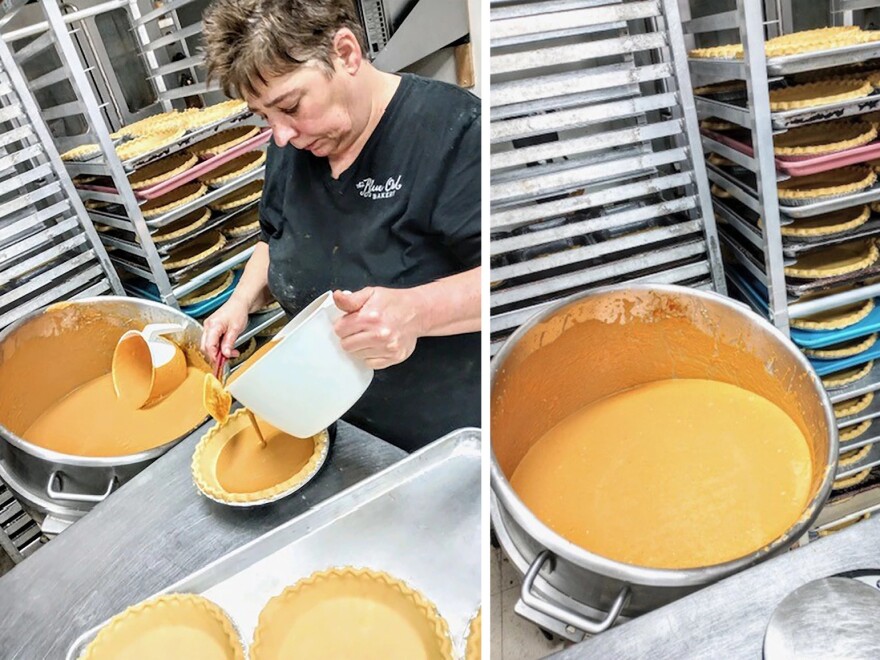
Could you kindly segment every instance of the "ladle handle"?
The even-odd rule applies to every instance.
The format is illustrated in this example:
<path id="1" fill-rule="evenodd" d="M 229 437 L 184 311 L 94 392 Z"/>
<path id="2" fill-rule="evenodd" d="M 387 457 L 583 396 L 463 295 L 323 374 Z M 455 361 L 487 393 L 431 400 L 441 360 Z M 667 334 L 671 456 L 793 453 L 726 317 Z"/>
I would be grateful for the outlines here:
<path id="1" fill-rule="evenodd" d="M 629 586 L 624 586 L 615 599 L 609 611 L 602 620 L 598 621 L 593 620 L 560 606 L 546 601 L 531 592 L 535 581 L 543 565 L 554 556 L 547 550 L 543 550 L 535 559 L 530 566 L 525 576 L 521 590 L 520 597 L 525 605 L 545 615 L 590 634 L 598 634 L 610 628 L 618 618 L 630 595 Z"/>
<path id="2" fill-rule="evenodd" d="M 112 492 L 117 483 L 116 476 L 112 477 L 106 490 L 102 495 L 97 495 L 74 493 L 66 493 L 61 490 L 55 490 L 55 483 L 57 478 L 59 485 L 63 487 L 63 483 L 61 479 L 62 471 L 56 470 L 51 473 L 47 484 L 46 491 L 50 498 L 61 501 L 65 501 L 95 503 L 103 502 Z"/>

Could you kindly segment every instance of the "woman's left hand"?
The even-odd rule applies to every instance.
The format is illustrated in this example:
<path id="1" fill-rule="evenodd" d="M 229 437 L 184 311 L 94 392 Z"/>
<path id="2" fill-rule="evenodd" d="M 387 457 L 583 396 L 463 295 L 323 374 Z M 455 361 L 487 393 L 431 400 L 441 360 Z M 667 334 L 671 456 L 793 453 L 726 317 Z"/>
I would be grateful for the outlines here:
<path id="1" fill-rule="evenodd" d="M 336 306 L 346 314 L 336 322 L 334 327 L 344 350 L 364 360 L 367 365 L 374 369 L 382 369 L 403 362 L 412 354 L 420 334 L 420 326 L 414 293 L 407 289 L 394 289 L 379 287 L 367 287 L 355 292 L 334 291 L 334 299 Z"/>

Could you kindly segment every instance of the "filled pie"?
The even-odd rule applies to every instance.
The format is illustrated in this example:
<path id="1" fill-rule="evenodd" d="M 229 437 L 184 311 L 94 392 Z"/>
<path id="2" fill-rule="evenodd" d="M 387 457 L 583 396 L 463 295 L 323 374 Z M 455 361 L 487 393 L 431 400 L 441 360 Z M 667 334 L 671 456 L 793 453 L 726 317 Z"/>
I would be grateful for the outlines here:
<path id="1" fill-rule="evenodd" d="M 869 81 L 857 79 L 842 79 L 840 80 L 827 80 L 808 83 L 770 90 L 770 107 L 772 111 L 782 111 L 813 107 L 843 101 L 849 99 L 865 97 L 872 93 L 873 87 Z"/>
<path id="2" fill-rule="evenodd" d="M 219 251 L 226 245 L 226 239 L 219 231 L 209 231 L 172 250 L 163 265 L 166 270 L 174 270 L 201 262 Z"/>
<path id="3" fill-rule="evenodd" d="M 212 209 L 223 212 L 232 210 L 254 201 L 260 199 L 262 193 L 263 183 L 263 179 L 258 179 L 221 198 L 210 203 L 209 205 Z"/>
<path id="4" fill-rule="evenodd" d="M 202 140 L 189 148 L 189 152 L 201 158 L 206 158 L 220 154 L 228 150 L 234 146 L 258 134 L 260 131 L 259 127 L 253 126 L 240 126 L 221 131 Z"/>
<path id="5" fill-rule="evenodd" d="M 836 480 L 832 485 L 832 490 L 840 490 L 852 487 L 860 484 L 867 480 L 871 473 L 871 468 L 868 468 L 852 476 Z"/>
<path id="6" fill-rule="evenodd" d="M 845 427 L 839 431 L 839 441 L 842 443 L 854 440 L 861 436 L 871 427 L 873 419 L 867 419 L 854 425 Z"/>
<path id="7" fill-rule="evenodd" d="M 857 398 L 844 401 L 833 405 L 834 414 L 836 418 L 843 418 L 858 414 L 868 408 L 873 401 L 874 396 L 874 392 L 869 392 L 864 395 Z"/>
<path id="8" fill-rule="evenodd" d="M 231 270 L 220 274 L 209 281 L 178 300 L 181 306 L 189 306 L 197 304 L 213 298 L 228 289 L 235 278 Z"/>
<path id="9" fill-rule="evenodd" d="M 255 206 L 237 216 L 230 221 L 225 223 L 222 228 L 223 233 L 230 238 L 235 238 L 248 235 L 256 231 L 260 228 L 259 215 L 259 207 Z"/>
<path id="10" fill-rule="evenodd" d="M 868 188 L 876 182 L 876 174 L 867 166 L 850 166 L 817 174 L 795 177 L 777 183 L 779 199 L 784 201 L 817 199 L 851 193 Z"/>
<path id="11" fill-rule="evenodd" d="M 877 137 L 877 130 L 872 124 L 865 122 L 845 120 L 839 120 L 830 122 L 824 122 L 791 129 L 784 133 L 774 138 L 774 154 L 786 157 L 820 155 L 849 149 L 869 143 Z"/>
<path id="12" fill-rule="evenodd" d="M 235 158 L 198 179 L 209 186 L 218 187 L 236 179 L 257 168 L 265 162 L 266 158 L 266 153 L 261 150 L 255 150 L 241 155 Z"/>
<path id="13" fill-rule="evenodd" d="M 263 503 L 277 499 L 295 491 L 316 473 L 326 457 L 329 445 L 329 437 L 326 430 L 309 438 L 298 438 L 288 435 L 264 421 L 256 418 L 267 445 L 263 447 L 253 427 L 247 410 L 239 409 L 224 422 L 215 424 L 197 445 L 192 462 L 192 474 L 197 487 L 207 496 L 217 501 L 233 504 Z"/>
<path id="14" fill-rule="evenodd" d="M 857 272 L 874 264 L 880 256 L 878 249 L 873 240 L 850 242 L 818 249 L 801 255 L 797 258 L 795 264 L 784 268 L 785 274 L 790 277 L 804 279 L 817 279 L 838 276 Z"/>
<path id="15" fill-rule="evenodd" d="M 158 197 L 149 200 L 140 206 L 142 215 L 146 218 L 150 218 L 160 216 L 194 200 L 206 194 L 208 188 L 201 183 L 195 182 L 182 185 L 167 193 Z"/>
<path id="16" fill-rule="evenodd" d="M 869 374 L 873 366 L 873 361 L 870 361 L 865 364 L 839 371 L 821 378 L 823 386 L 829 389 L 845 386 L 858 381 Z"/>
<path id="17" fill-rule="evenodd" d="M 184 153 L 178 153 L 153 162 L 139 169 L 128 177 L 131 187 L 136 190 L 149 187 L 158 184 L 186 171 L 198 163 L 197 157 Z"/>
<path id="18" fill-rule="evenodd" d="M 226 613 L 217 605 L 205 598 L 192 594 L 165 594 L 133 606 L 111 619 L 84 651 L 79 660 L 118 660 L 122 658 L 197 658 L 201 660 L 244 660 L 245 655 L 243 646 L 236 630 Z"/>
<path id="19" fill-rule="evenodd" d="M 806 330 L 833 330 L 845 328 L 856 324 L 868 316 L 874 309 L 873 298 L 801 318 L 791 320 L 791 327 Z"/>
<path id="20" fill-rule="evenodd" d="M 343 567 L 317 572 L 289 587 L 268 602 L 260 614 L 251 649 L 251 660 L 279 660 L 291 658 L 308 658 L 314 660 L 353 658 L 360 660 L 451 660 L 453 653 L 446 621 L 439 615 L 434 604 L 404 582 L 386 573 L 363 568 Z"/>
<path id="21" fill-rule="evenodd" d="M 158 244 L 163 243 L 182 238 L 196 231 L 207 224 L 211 216 L 211 211 L 207 208 L 201 208 L 184 215 L 161 228 L 152 234 L 153 241 Z"/>
<path id="22" fill-rule="evenodd" d="M 852 230 L 866 223 L 870 218 L 870 208 L 866 205 L 842 209 L 837 211 L 806 218 L 795 219 L 791 224 L 781 226 L 781 235 L 789 237 L 824 237 Z"/>
<path id="23" fill-rule="evenodd" d="M 877 338 L 877 334 L 872 334 L 865 337 L 861 337 L 832 346 L 819 349 L 803 349 L 804 353 L 809 356 L 820 359 L 838 359 L 858 354 L 868 350 L 876 343 Z"/>

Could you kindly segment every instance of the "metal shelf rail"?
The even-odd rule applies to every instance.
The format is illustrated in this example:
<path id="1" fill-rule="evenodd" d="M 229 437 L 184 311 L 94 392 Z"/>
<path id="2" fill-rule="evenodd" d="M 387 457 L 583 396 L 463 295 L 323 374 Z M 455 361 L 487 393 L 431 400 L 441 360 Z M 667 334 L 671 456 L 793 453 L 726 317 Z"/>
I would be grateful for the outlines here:
<path id="1" fill-rule="evenodd" d="M 89 208 L 89 215 L 101 230 L 98 236 L 108 247 L 111 259 L 129 293 L 140 296 L 143 289 L 131 284 L 133 276 L 155 285 L 160 301 L 179 308 L 181 298 L 246 260 L 253 249 L 237 249 L 240 243 L 230 241 L 218 264 L 212 259 L 210 268 L 187 270 L 186 277 L 171 277 L 162 264 L 168 255 L 155 244 L 152 234 L 175 219 L 204 206 L 262 176 L 262 167 L 159 218 L 145 219 L 140 207 L 143 203 L 127 181 L 132 170 L 182 150 L 206 136 L 234 125 L 259 124 L 248 112 L 188 132 L 178 140 L 155 151 L 123 162 L 117 155 L 113 133 L 134 120 L 195 105 L 205 107 L 226 99 L 215 84 L 205 84 L 202 56 L 191 51 L 202 30 L 200 10 L 205 3 L 194 0 L 176 0 L 144 13 L 138 0 L 110 0 L 81 11 L 64 14 L 56 2 L 40 3 L 45 20 L 2 34 L 21 70 L 37 77 L 23 80 L 23 85 L 42 85 L 49 79 L 55 84 L 67 83 L 75 100 L 39 108 L 43 116 L 54 120 L 56 126 L 68 126 L 62 120 L 73 118 L 86 126 L 85 131 L 75 135 L 59 130 L 54 139 L 64 149 L 87 143 L 99 145 L 101 154 L 87 161 L 66 163 L 69 174 L 105 177 L 112 192 L 78 189 L 79 196 L 91 207 L 103 204 L 105 208 Z M 121 78 L 135 74 L 129 69 L 117 70 L 96 30 L 95 19 L 112 12 L 115 19 L 124 16 L 154 96 L 154 101 L 133 113 L 128 100 L 121 96 Z M 45 72 L 45 67 L 28 66 L 33 58 L 41 57 L 44 64 L 48 50 L 56 49 L 55 69 Z"/>
<path id="2" fill-rule="evenodd" d="M 124 294 L 122 285 L 94 228 L 53 143 L 33 97 L 27 89 L 7 44 L 0 42 L 0 185 L 0 328 L 7 326 L 34 310 L 57 301 L 109 293 Z"/>
<path id="3" fill-rule="evenodd" d="M 574 292 L 624 280 L 680 283 L 725 291 L 719 248 L 694 107 L 677 5 L 673 0 L 651 0 L 620 3 L 609 0 L 581 0 L 573 3 L 493 2 L 491 10 L 491 322 L 493 354 L 505 336 L 543 306 Z"/>

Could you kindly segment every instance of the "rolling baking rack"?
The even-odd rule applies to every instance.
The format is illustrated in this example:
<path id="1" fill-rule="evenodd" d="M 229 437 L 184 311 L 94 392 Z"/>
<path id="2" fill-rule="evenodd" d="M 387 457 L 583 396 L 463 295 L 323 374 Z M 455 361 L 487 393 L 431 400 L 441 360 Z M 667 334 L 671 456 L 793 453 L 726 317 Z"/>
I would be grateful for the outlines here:
<path id="1" fill-rule="evenodd" d="M 736 9 L 684 21 L 690 47 L 719 44 L 721 30 L 736 30 L 744 47 L 743 59 L 689 59 L 694 86 L 744 81 L 742 91 L 699 90 L 694 102 L 701 121 L 710 118 L 735 124 L 736 132 L 720 134 L 707 126 L 702 132 L 703 152 L 727 159 L 726 166 L 711 161 L 706 164 L 714 195 L 713 199 L 730 287 L 803 349 L 816 349 L 867 336 L 879 330 L 880 318 L 873 312 L 857 324 L 841 330 L 804 330 L 791 327 L 792 321 L 875 299 L 880 302 L 880 288 L 874 268 L 847 276 L 806 281 L 786 277 L 785 270 L 802 253 L 849 240 L 876 236 L 880 230 L 876 216 L 859 228 L 831 239 L 799 239 L 782 235 L 782 227 L 807 218 L 880 200 L 880 186 L 796 205 L 780 203 L 776 184 L 793 176 L 816 173 L 877 158 L 875 143 L 829 156 L 794 160 L 779 159 L 774 155 L 773 138 L 793 128 L 841 118 L 853 118 L 880 109 L 880 96 L 875 92 L 867 97 L 784 111 L 770 110 L 769 89 L 792 81 L 794 76 L 827 69 L 829 78 L 840 67 L 880 58 L 880 42 L 767 58 L 765 54 L 765 26 L 773 37 L 778 26 L 766 21 L 760 4 L 737 0 Z M 838 480 L 865 473 L 880 464 L 880 398 L 858 413 L 837 418 L 843 458 L 837 472 Z M 802 541 L 806 542 L 837 528 L 841 522 L 856 521 L 880 505 L 880 477 L 875 469 L 864 482 L 835 490 L 813 530 Z M 871 392 L 880 395 L 880 351 L 874 346 L 850 358 L 829 360 L 810 358 L 819 375 L 834 374 L 875 361 L 865 376 L 841 387 L 826 386 L 832 404 L 852 404 Z M 853 24 L 853 10 L 880 4 L 860 1 L 834 3 L 837 24 Z M 870 445 L 874 445 L 862 455 L 850 453 Z M 682 10 L 686 14 L 697 5 L 692 2 Z"/>
<path id="2" fill-rule="evenodd" d="M 33 90 L 68 84 L 73 100 L 49 105 L 44 96 L 39 112 L 57 128 L 55 138 L 61 152 L 83 144 L 96 144 L 100 150 L 90 159 L 65 163 L 68 173 L 76 179 L 80 195 L 126 291 L 131 295 L 151 298 L 191 313 L 191 307 L 180 304 L 191 293 L 221 279 L 248 259 L 260 235 L 258 230 L 244 236 L 229 237 L 222 248 L 182 268 L 166 269 L 170 248 L 185 249 L 209 232 L 216 232 L 249 208 L 241 207 L 229 212 L 213 211 L 210 223 L 174 242 L 158 243 L 152 236 L 171 223 L 263 178 L 264 164 L 156 217 L 141 210 L 147 200 L 187 185 L 198 186 L 196 176 L 205 175 L 241 153 L 264 148 L 271 135 L 247 109 L 186 132 L 183 136 L 145 154 L 124 160 L 117 155 L 118 131 L 123 126 L 162 112 L 212 106 L 226 100 L 215 83 L 207 83 L 198 43 L 202 29 L 198 1 L 174 0 L 144 14 L 136 0 L 111 0 L 83 10 L 64 13 L 55 2 L 39 3 L 44 21 L 3 34 L 21 74 L 21 84 Z M 182 153 L 201 140 L 224 130 L 244 126 L 258 126 L 259 134 L 223 153 L 201 161 L 196 167 L 150 189 L 134 191 L 128 180 L 133 172 L 170 155 Z M 96 29 L 96 18 L 112 14 L 116 20 L 124 16 L 141 69 L 119 64 L 109 55 Z M 132 102 L 122 94 L 124 77 L 145 74 L 154 100 L 136 112 L 131 112 Z M 239 337 L 238 346 L 283 317 L 283 311 L 253 316 L 246 331 Z M 219 306 L 231 292 L 225 290 L 197 308 L 203 318 Z M 56 67 L 46 72 L 47 60 Z M 83 127 L 79 133 L 69 127 Z"/>
<path id="3" fill-rule="evenodd" d="M 540 309 L 569 294 L 607 284 L 628 281 L 672 282 L 725 292 L 718 241 L 694 108 L 677 5 L 673 0 L 614 2 L 586 0 L 566 3 L 494 2 L 491 9 L 491 310 L 492 354 L 512 331 Z"/>

